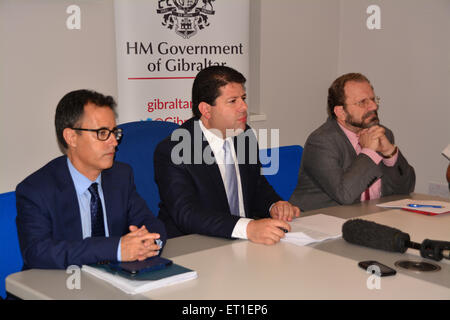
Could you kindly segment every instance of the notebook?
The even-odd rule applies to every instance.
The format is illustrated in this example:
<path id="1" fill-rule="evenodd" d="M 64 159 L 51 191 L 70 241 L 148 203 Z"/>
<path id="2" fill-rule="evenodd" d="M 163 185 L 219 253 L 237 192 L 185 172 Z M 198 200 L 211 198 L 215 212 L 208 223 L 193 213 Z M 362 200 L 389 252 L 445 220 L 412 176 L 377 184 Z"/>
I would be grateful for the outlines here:
<path id="1" fill-rule="evenodd" d="M 106 281 L 116 287 L 127 293 L 132 295 L 141 293 L 155 289 L 180 283 L 197 278 L 197 272 L 177 264 L 173 264 L 163 269 L 147 272 L 140 273 L 132 277 L 116 270 L 106 265 L 97 264 L 95 265 L 83 265 L 81 270 L 87 273 Z"/>

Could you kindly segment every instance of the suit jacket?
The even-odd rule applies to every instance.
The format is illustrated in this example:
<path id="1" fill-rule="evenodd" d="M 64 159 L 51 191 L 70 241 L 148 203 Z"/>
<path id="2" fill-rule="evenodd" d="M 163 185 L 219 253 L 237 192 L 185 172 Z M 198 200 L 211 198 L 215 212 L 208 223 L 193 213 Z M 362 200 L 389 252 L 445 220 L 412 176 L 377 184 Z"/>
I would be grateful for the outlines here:
<path id="1" fill-rule="evenodd" d="M 362 153 L 358 155 L 345 134 L 334 119 L 329 118 L 326 122 L 309 136 L 304 147 L 301 166 L 298 179 L 298 184 L 290 199 L 291 202 L 305 211 L 325 207 L 355 203 L 360 201 L 360 196 L 372 183 L 381 177 L 382 185 L 381 196 L 386 196 L 394 194 L 407 194 L 413 191 L 415 184 L 415 172 L 399 150 L 396 164 L 392 167 L 385 166 L 382 160 L 377 166 L 367 155 Z M 385 133 L 390 142 L 394 144 L 394 137 L 392 131 L 386 128 Z"/>
<path id="2" fill-rule="evenodd" d="M 161 199 L 160 206 L 159 218 L 165 223 L 169 238 L 193 233 L 230 238 L 235 225 L 241 217 L 231 216 L 225 189 L 218 165 L 204 160 L 202 155 L 210 151 L 211 158 L 215 160 L 196 118 L 191 118 L 172 134 L 173 137 L 180 136 L 184 137 L 178 141 L 172 141 L 170 136 L 165 139 L 157 146 L 154 156 L 155 179 L 158 186 Z M 248 127 L 245 133 L 249 138 L 245 140 L 245 148 L 236 147 L 244 136 L 243 134 L 234 139 L 237 156 L 245 161 L 239 161 L 239 168 L 241 179 L 245 213 L 247 218 L 262 218 L 269 217 L 270 206 L 281 199 L 260 172 L 261 166 L 259 161 L 257 143 L 252 131 Z M 172 153 L 184 157 L 183 163 L 171 157 Z M 252 155 L 257 157 L 255 161 L 250 161 Z"/>
<path id="3" fill-rule="evenodd" d="M 65 269 L 70 265 L 78 265 L 89 264 L 104 261 L 117 261 L 117 250 L 121 236 L 128 234 L 130 225 L 140 226 L 145 225 L 149 232 L 160 233 L 160 239 L 165 243 L 166 235 L 164 225 L 151 213 L 146 204 L 136 191 L 131 167 L 125 163 L 115 162 L 111 168 L 102 172 L 102 186 L 108 223 L 109 237 L 97 237 L 82 239 L 82 230 L 79 206 L 74 184 L 69 171 L 66 156 L 62 156 L 53 160 L 20 183 L 16 188 L 17 214 L 16 221 L 20 246 L 24 262 L 24 269 L 37 268 Z"/>

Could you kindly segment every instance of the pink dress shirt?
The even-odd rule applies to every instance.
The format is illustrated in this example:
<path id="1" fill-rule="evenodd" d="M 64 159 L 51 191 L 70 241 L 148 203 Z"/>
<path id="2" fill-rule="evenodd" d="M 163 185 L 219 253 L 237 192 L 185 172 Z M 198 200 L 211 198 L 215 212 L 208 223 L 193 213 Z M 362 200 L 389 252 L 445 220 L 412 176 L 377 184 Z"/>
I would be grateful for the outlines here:
<path id="1" fill-rule="evenodd" d="M 356 154 L 362 153 L 367 155 L 372 161 L 378 165 L 382 160 L 385 165 L 391 167 L 395 165 L 398 157 L 398 152 L 392 157 L 388 159 L 385 159 L 376 152 L 370 149 L 366 148 L 361 148 L 357 134 L 347 129 L 338 123 L 340 127 L 346 135 L 356 152 Z M 369 188 L 370 199 L 376 199 L 380 198 L 381 194 L 381 179 L 377 179 Z M 363 201 L 367 200 L 365 197 L 365 192 L 362 192 L 360 200 Z"/>

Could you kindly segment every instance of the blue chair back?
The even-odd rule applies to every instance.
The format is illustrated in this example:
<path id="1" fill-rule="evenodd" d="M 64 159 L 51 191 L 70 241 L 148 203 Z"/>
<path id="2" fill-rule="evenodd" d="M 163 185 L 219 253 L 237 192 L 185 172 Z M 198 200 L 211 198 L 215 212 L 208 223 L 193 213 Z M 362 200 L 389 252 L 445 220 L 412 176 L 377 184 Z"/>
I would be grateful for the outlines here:
<path id="1" fill-rule="evenodd" d="M 19 245 L 16 225 L 15 220 L 17 214 L 16 207 L 16 199 L 15 192 L 10 192 L 6 193 L 0 194 L 0 242 L 1 246 L 0 255 L 0 297 L 6 299 L 5 282 L 6 277 L 10 274 L 21 271 L 23 263 Z"/>
<path id="2" fill-rule="evenodd" d="M 127 163 L 133 168 L 134 175 L 137 192 L 146 202 L 152 213 L 157 216 L 159 212 L 158 206 L 160 198 L 158 189 L 154 179 L 154 172 L 153 157 L 155 149 L 159 142 L 171 134 L 179 125 L 171 122 L 155 121 L 138 121 L 121 124 L 118 127 L 123 129 L 123 138 L 117 149 L 115 160 Z"/>
<path id="3" fill-rule="evenodd" d="M 299 170 L 302 156 L 303 148 L 298 145 L 292 145 L 290 146 L 284 146 L 276 148 L 261 149 L 259 154 L 263 169 L 263 173 L 268 181 L 279 195 L 285 200 L 288 201 L 293 192 L 297 186 Z"/>

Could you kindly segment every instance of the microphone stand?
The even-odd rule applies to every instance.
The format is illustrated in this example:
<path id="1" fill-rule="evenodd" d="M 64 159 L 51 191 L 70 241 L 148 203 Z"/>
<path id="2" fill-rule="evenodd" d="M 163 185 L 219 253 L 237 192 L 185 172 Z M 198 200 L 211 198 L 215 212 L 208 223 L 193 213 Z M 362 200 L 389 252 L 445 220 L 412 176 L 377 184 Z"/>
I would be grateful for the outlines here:
<path id="1" fill-rule="evenodd" d="M 415 242 L 409 241 L 406 243 L 406 247 L 414 249 L 419 250 L 422 257 L 438 261 L 442 260 L 443 258 L 450 259 L 450 242 L 444 241 L 432 240 L 426 239 L 420 244 Z"/>

